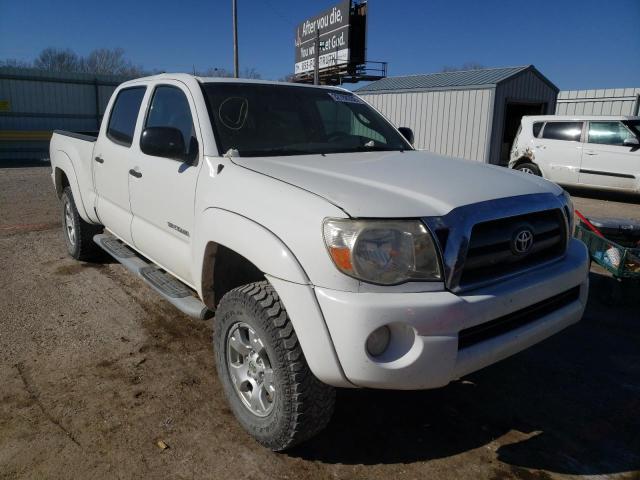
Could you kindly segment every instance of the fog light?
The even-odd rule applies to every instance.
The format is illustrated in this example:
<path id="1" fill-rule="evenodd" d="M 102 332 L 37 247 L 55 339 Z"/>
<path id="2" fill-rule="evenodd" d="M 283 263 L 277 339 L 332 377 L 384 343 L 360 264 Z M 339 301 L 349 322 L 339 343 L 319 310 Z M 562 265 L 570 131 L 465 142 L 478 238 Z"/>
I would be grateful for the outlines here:
<path id="1" fill-rule="evenodd" d="M 371 333 L 367 339 L 366 343 L 366 347 L 367 351 L 371 356 L 375 357 L 381 355 L 387 348 L 389 344 L 391 335 L 390 330 L 387 326 L 382 326 Z"/>

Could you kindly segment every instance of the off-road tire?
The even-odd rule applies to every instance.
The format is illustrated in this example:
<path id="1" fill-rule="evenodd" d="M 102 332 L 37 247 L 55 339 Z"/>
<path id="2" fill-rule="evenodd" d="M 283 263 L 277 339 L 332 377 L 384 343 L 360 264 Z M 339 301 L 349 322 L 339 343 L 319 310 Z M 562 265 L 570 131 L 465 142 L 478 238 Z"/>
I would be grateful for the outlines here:
<path id="1" fill-rule="evenodd" d="M 63 234 L 69 255 L 77 260 L 84 261 L 93 261 L 102 258 L 102 251 L 93 240 L 93 236 L 103 231 L 103 227 L 85 222 L 80 216 L 77 210 L 74 198 L 70 187 L 66 187 L 63 192 L 61 199 L 62 207 L 62 212 Z M 68 219 L 69 217 L 75 230 L 74 241 L 71 240 L 68 228 Z M 69 214 L 67 217 L 67 206 Z"/>
<path id="2" fill-rule="evenodd" d="M 536 164 L 527 162 L 523 163 L 521 163 L 516 166 L 515 170 L 521 171 L 525 171 L 526 173 L 530 173 L 537 176 L 542 176 L 542 174 L 539 168 Z M 531 171 L 527 171 L 527 170 L 527 169 Z"/>
<path id="3" fill-rule="evenodd" d="M 231 409 L 242 426 L 261 444 L 274 451 L 282 451 L 310 438 L 322 430 L 328 423 L 332 415 L 335 401 L 335 389 L 319 381 L 309 369 L 292 324 L 276 292 L 268 281 L 261 281 L 236 288 L 226 293 L 219 303 L 214 321 L 214 346 L 217 371 Z M 255 414 L 243 403 L 232 382 L 228 364 L 227 336 L 232 328 L 240 322 L 248 324 L 262 340 L 273 369 L 276 394 L 271 411 L 267 416 L 261 417 Z"/>

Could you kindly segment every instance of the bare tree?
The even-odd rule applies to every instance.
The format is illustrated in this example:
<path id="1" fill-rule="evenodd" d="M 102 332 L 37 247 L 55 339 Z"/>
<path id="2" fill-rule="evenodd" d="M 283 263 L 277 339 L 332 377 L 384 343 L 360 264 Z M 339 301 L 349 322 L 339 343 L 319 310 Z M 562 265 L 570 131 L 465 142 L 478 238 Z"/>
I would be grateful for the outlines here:
<path id="1" fill-rule="evenodd" d="M 63 50 L 49 47 L 41 51 L 41 52 L 34 62 L 34 67 L 43 70 L 61 72 L 77 72 L 80 68 L 80 59 L 76 53 L 69 49 L 65 49 Z"/>
<path id="2" fill-rule="evenodd" d="M 279 82 L 294 82 L 295 76 L 295 74 L 291 73 L 288 74 L 278 79 Z"/>
<path id="3" fill-rule="evenodd" d="M 16 59 L 7 59 L 3 60 L 0 60 L 0 67 L 26 68 L 31 68 L 33 63 L 25 61 Z"/>
<path id="4" fill-rule="evenodd" d="M 198 70 L 194 70 L 194 74 L 198 76 L 207 77 L 213 77 L 228 78 L 233 77 L 233 73 L 226 69 L 221 67 L 220 68 L 216 67 L 211 67 L 203 71 Z"/>
<path id="5" fill-rule="evenodd" d="M 87 73 L 96 74 L 106 74 L 132 76 L 139 76 L 144 74 L 142 67 L 134 65 L 131 61 L 125 58 L 123 48 L 110 49 L 102 48 L 91 51 L 87 57 L 81 60 L 81 70 Z"/>
<path id="6" fill-rule="evenodd" d="M 261 75 L 256 69 L 252 67 L 253 68 L 246 68 L 240 73 L 240 77 L 242 78 L 251 79 L 262 79 Z"/>
<path id="7" fill-rule="evenodd" d="M 466 71 L 469 70 L 478 70 L 487 68 L 487 67 L 477 62 L 466 62 L 459 66 L 444 66 L 441 71 L 442 72 Z"/>
<path id="8" fill-rule="evenodd" d="M 222 67 L 211 67 L 204 70 L 194 70 L 194 74 L 198 76 L 209 77 L 229 78 L 233 77 L 233 72 Z M 253 79 L 262 79 L 261 74 L 254 68 L 246 68 L 240 72 L 240 78 Z"/>

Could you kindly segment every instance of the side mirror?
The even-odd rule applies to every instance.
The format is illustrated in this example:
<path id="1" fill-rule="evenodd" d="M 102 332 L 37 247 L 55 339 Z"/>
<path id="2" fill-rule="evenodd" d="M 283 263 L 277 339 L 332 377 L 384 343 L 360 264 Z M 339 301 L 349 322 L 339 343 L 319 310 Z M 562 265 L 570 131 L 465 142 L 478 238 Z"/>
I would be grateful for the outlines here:
<path id="1" fill-rule="evenodd" d="M 182 133 L 179 129 L 171 127 L 149 127 L 144 129 L 141 136 L 140 145 L 142 152 L 148 155 L 168 158 L 183 161 L 185 161 L 186 155 L 186 148 Z"/>
<path id="2" fill-rule="evenodd" d="M 632 147 L 636 147 L 640 146 L 640 141 L 636 138 L 632 137 L 624 140 L 623 145 L 626 146 Z"/>
<path id="3" fill-rule="evenodd" d="M 414 141 L 414 134 L 411 128 L 405 127 L 399 127 L 398 130 L 413 147 Z"/>

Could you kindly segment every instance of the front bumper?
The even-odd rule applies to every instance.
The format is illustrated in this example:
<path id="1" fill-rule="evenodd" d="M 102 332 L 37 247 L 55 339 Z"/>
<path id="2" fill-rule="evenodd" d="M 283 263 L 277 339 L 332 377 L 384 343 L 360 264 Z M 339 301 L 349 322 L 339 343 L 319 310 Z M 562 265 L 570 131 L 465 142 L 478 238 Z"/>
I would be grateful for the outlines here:
<path id="1" fill-rule="evenodd" d="M 415 293 L 359 293 L 338 291 L 317 287 L 315 291 L 344 374 L 352 384 L 362 387 L 393 389 L 424 389 L 440 387 L 455 379 L 494 363 L 537 343 L 581 319 L 586 303 L 588 292 L 588 253 L 583 243 L 572 238 L 565 256 L 560 260 L 540 267 L 506 281 L 466 293 L 457 295 L 447 291 Z M 458 335 L 460 331 L 517 312 L 575 287 L 580 289 L 576 299 L 527 323 L 459 350 Z M 366 352 L 365 344 L 368 335 L 383 325 L 390 326 L 391 341 L 386 353 L 374 358 Z"/>

